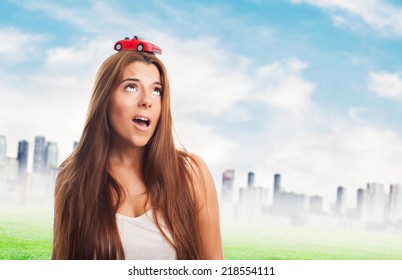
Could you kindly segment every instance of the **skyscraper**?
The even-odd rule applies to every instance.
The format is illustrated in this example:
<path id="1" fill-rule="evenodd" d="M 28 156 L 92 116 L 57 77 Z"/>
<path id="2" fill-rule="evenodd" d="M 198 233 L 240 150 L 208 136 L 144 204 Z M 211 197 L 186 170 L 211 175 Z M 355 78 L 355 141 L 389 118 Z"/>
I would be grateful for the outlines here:
<path id="1" fill-rule="evenodd" d="M 7 153 L 7 146 L 6 137 L 2 135 L 0 135 L 0 164 L 4 164 L 6 163 Z"/>
<path id="2" fill-rule="evenodd" d="M 57 172 L 58 164 L 58 146 L 56 142 L 48 142 L 46 147 L 45 158 L 45 171 L 47 175 L 49 175 L 52 180 L 55 180 Z"/>
<path id="3" fill-rule="evenodd" d="M 234 186 L 235 170 L 233 169 L 227 169 L 224 173 L 223 171 L 222 182 L 222 197 L 221 197 L 223 201 L 232 202 L 233 202 L 234 198 L 233 196 L 234 190 Z"/>
<path id="4" fill-rule="evenodd" d="M 254 187 L 255 177 L 255 176 L 254 172 L 249 172 L 248 175 L 247 187 L 250 188 Z"/>
<path id="5" fill-rule="evenodd" d="M 335 210 L 336 214 L 344 214 L 346 206 L 346 191 L 344 187 L 340 186 L 337 189 L 337 193 L 336 206 Z"/>
<path id="6" fill-rule="evenodd" d="M 15 158 L 8 157 L 6 160 L 5 178 L 9 181 L 16 181 L 18 178 L 18 160 Z"/>
<path id="7" fill-rule="evenodd" d="M 18 176 L 19 178 L 23 178 L 27 172 L 28 154 L 29 144 L 26 140 L 22 140 L 18 142 L 18 152 L 17 156 L 18 162 Z"/>
<path id="8" fill-rule="evenodd" d="M 321 213 L 323 208 L 323 198 L 320 196 L 315 195 L 315 196 L 310 197 L 310 202 L 309 200 L 310 206 L 310 211 L 316 213 Z"/>
<path id="9" fill-rule="evenodd" d="M 274 196 L 275 196 L 281 192 L 281 175 L 279 174 L 275 174 L 274 177 Z"/>
<path id="10" fill-rule="evenodd" d="M 6 137 L 2 135 L 0 135 L 0 179 L 5 177 L 6 168 L 6 164 L 7 160 L 6 161 L 7 148 Z"/>
<path id="11" fill-rule="evenodd" d="M 242 209 L 236 214 L 245 215 L 251 218 L 250 215 L 253 216 L 262 214 L 264 207 L 268 205 L 268 190 L 267 188 L 252 186 L 254 187 L 240 188 L 240 189 L 238 202 Z"/>
<path id="12" fill-rule="evenodd" d="M 48 142 L 46 146 L 46 150 L 45 155 L 46 155 L 45 160 L 45 167 L 46 171 L 52 170 L 56 170 L 58 166 L 58 144 L 55 142 Z"/>
<path id="13" fill-rule="evenodd" d="M 389 203 L 388 208 L 389 206 L 389 220 L 394 223 L 400 223 L 402 220 L 402 184 L 391 184 L 390 187 L 389 199 Z"/>
<path id="14" fill-rule="evenodd" d="M 360 188 L 357 191 L 356 211 L 357 216 L 360 218 L 362 217 L 364 209 L 364 193 L 365 193 L 364 189 Z"/>
<path id="15" fill-rule="evenodd" d="M 367 199 L 367 204 L 368 210 L 367 208 L 368 213 L 367 217 L 369 221 L 370 222 L 380 224 L 384 222 L 385 214 L 385 207 L 386 197 L 385 193 L 384 186 L 383 184 L 373 183 L 368 183 L 367 186 L 367 193 L 366 191 Z"/>
<path id="16" fill-rule="evenodd" d="M 44 173 L 45 169 L 45 153 L 46 149 L 45 144 L 46 142 L 45 137 L 41 136 L 36 136 L 35 139 L 34 155 L 33 170 L 34 173 Z"/>

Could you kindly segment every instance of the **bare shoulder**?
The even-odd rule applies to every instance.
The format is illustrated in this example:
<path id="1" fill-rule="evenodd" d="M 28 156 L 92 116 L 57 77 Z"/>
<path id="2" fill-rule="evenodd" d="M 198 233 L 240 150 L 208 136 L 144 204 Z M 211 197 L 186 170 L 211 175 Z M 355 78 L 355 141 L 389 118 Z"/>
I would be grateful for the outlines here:
<path id="1" fill-rule="evenodd" d="M 191 154 L 191 159 L 190 163 L 194 172 L 193 176 L 196 198 L 197 196 L 197 203 L 199 207 L 198 218 L 199 216 L 199 227 L 202 243 L 202 259 L 222 259 L 223 257 L 222 243 L 221 239 L 218 202 L 216 189 L 213 178 L 207 165 L 201 157 L 197 155 Z"/>
<path id="2" fill-rule="evenodd" d="M 201 168 L 207 168 L 207 166 L 205 162 L 199 155 L 191 153 L 189 153 L 188 156 L 189 162 L 194 171 L 197 173 L 201 172 Z"/>
<path id="3" fill-rule="evenodd" d="M 203 159 L 198 155 L 194 154 L 190 154 L 190 161 L 192 172 L 192 176 L 195 189 L 198 198 L 200 203 L 203 201 L 208 200 L 208 194 L 212 193 L 216 195 L 216 189 L 214 181 L 210 171 L 207 165 Z"/>
<path id="4" fill-rule="evenodd" d="M 205 176 L 211 175 L 206 163 L 205 162 L 199 155 L 195 154 L 190 154 L 190 164 L 192 165 L 192 169 L 195 171 L 195 175 L 204 177 Z"/>

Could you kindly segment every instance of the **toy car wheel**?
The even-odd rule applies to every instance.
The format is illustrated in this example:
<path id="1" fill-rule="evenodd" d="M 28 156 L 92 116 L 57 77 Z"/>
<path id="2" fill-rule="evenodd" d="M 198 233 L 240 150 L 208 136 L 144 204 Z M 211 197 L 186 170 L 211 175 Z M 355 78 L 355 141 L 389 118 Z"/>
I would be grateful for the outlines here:
<path id="1" fill-rule="evenodd" d="M 143 51 L 144 48 L 142 44 L 139 44 L 137 47 L 137 51 Z"/>
<path id="2" fill-rule="evenodd" d="M 116 48 L 117 51 L 120 51 L 122 49 L 122 45 L 119 43 L 118 43 L 115 48 Z"/>

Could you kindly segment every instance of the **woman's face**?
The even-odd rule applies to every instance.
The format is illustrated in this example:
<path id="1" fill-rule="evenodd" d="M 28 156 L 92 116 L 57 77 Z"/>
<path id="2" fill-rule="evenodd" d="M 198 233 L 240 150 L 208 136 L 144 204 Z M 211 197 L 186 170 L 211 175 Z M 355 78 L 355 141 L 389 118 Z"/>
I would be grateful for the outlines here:
<path id="1" fill-rule="evenodd" d="M 114 144 L 119 143 L 135 147 L 144 147 L 149 141 L 156 129 L 161 114 L 162 88 L 159 71 L 155 65 L 142 62 L 133 62 L 124 69 L 123 77 L 115 91 L 112 92 L 108 110 L 109 118 L 112 129 L 112 140 Z"/>

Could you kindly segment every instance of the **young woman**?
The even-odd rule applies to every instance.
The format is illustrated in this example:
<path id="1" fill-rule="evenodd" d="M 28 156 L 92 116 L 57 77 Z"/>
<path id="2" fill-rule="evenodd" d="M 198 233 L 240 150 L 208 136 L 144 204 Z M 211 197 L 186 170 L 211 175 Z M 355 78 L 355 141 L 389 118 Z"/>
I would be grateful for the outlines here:
<path id="1" fill-rule="evenodd" d="M 136 51 L 121 51 L 109 57 L 100 67 L 96 79 L 84 129 L 79 143 L 73 152 L 60 166 L 56 184 L 55 199 L 54 237 L 52 259 L 223 259 L 219 221 L 217 195 L 212 177 L 206 165 L 198 156 L 176 149 L 173 138 L 169 83 L 164 65 L 155 55 Z"/>

